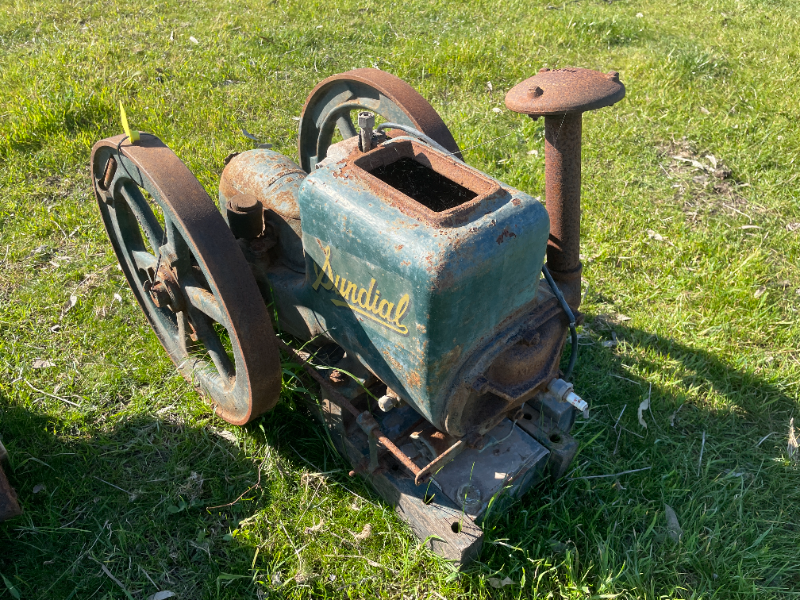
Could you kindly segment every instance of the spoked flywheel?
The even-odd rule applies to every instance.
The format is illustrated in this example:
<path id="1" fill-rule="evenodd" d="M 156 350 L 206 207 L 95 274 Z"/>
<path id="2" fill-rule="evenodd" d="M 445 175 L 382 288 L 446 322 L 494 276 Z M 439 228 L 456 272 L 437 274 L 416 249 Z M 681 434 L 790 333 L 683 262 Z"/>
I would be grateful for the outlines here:
<path id="1" fill-rule="evenodd" d="M 227 421 L 240 425 L 271 409 L 277 402 L 282 381 L 279 356 L 268 312 L 249 267 L 233 235 L 203 187 L 174 153 L 155 136 L 143 133 L 141 140 L 132 145 L 119 136 L 100 141 L 94 146 L 91 161 L 95 194 L 106 230 L 122 269 L 139 303 L 161 343 L 180 372 L 208 397 L 218 415 Z"/>
<path id="2" fill-rule="evenodd" d="M 435 110 L 416 90 L 403 80 L 389 73 L 376 69 L 362 68 L 331 76 L 319 83 L 308 96 L 301 117 L 298 143 L 300 164 L 305 171 L 310 173 L 316 164 L 324 159 L 337 129 L 344 140 L 355 136 L 357 132 L 350 113 L 359 109 L 373 112 L 387 121 L 412 127 L 424 133 L 460 159 L 460 150 L 448 128 Z"/>

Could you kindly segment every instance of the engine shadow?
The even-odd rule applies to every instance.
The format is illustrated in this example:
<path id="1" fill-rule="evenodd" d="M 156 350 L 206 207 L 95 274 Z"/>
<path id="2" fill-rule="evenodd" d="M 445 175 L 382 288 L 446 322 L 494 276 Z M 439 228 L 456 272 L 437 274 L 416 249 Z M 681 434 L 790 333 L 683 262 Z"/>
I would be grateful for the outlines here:
<path id="1" fill-rule="evenodd" d="M 781 382 L 762 374 L 758 363 L 737 367 L 712 353 L 599 315 L 587 315 L 574 377 L 575 391 L 590 403 L 590 419 L 578 419 L 572 433 L 582 445 L 569 473 L 562 480 L 531 491 L 505 515 L 495 515 L 485 523 L 486 542 L 482 559 L 490 565 L 505 564 L 518 574 L 532 562 L 558 564 L 561 574 L 591 583 L 595 594 L 632 588 L 657 590 L 683 597 L 689 589 L 695 595 L 783 591 L 800 588 L 800 568 L 787 559 L 795 553 L 797 502 L 800 497 L 800 468 L 787 457 L 787 438 L 790 418 L 798 413 L 798 401 Z M 497 538 L 514 539 L 521 556 L 493 543 Z"/>

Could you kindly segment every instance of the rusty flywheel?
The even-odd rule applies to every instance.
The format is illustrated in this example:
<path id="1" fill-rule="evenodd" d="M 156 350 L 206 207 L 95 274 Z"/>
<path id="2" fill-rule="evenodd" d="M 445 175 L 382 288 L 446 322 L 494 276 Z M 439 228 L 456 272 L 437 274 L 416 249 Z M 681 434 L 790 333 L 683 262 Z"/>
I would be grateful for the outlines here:
<path id="1" fill-rule="evenodd" d="M 384 120 L 412 127 L 427 135 L 457 157 L 461 157 L 459 148 L 449 130 L 435 109 L 410 85 L 395 75 L 377 69 L 361 68 L 331 76 L 319 83 L 308 96 L 301 117 L 298 143 L 300 164 L 308 174 L 314 169 L 315 164 L 324 159 L 337 129 L 344 140 L 356 136 L 356 129 L 351 118 L 351 111 L 364 110 L 374 112 Z"/>
<path id="2" fill-rule="evenodd" d="M 94 188 L 103 222 L 125 276 L 159 340 L 182 375 L 205 394 L 220 417 L 234 424 L 241 425 L 269 410 L 277 403 L 281 385 L 281 372 L 279 356 L 269 315 L 248 265 L 233 235 L 203 187 L 174 153 L 155 136 L 144 134 L 134 146 L 120 136 L 102 140 L 94 146 L 91 159 Z"/>

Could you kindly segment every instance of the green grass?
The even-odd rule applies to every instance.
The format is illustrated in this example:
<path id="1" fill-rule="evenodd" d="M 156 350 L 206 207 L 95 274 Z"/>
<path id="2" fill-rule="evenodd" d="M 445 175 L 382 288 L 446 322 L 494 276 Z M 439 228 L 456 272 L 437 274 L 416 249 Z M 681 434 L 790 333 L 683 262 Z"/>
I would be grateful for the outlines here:
<path id="1" fill-rule="evenodd" d="M 788 423 L 799 407 L 800 208 L 798 202 L 800 4 L 792 0 L 600 1 L 361 1 L 67 2 L 10 0 L 0 5 L 0 435 L 11 454 L 24 516 L 0 526 L 0 572 L 21 598 L 146 598 L 158 590 L 172 590 L 182 598 L 345 597 L 426 598 L 675 598 L 789 598 L 800 594 L 800 468 L 787 454 Z M 407 79 L 438 108 L 471 164 L 512 185 L 539 195 L 543 187 L 543 125 L 502 109 L 505 91 L 543 66 L 568 65 L 620 71 L 629 95 L 615 107 L 585 115 L 583 161 L 585 313 L 575 387 L 592 405 L 592 415 L 574 429 L 581 446 L 571 478 L 651 468 L 618 478 L 570 479 L 537 489 L 488 524 L 481 560 L 460 574 L 421 547 L 410 531 L 333 452 L 297 398 L 296 380 L 286 377 L 284 400 L 272 413 L 244 429 L 224 425 L 177 374 L 148 327 L 116 265 L 91 196 L 87 164 L 93 142 L 119 132 L 118 101 L 123 100 L 133 127 L 158 134 L 183 159 L 213 196 L 226 154 L 253 147 L 239 132 L 242 126 L 294 157 L 297 121 L 306 94 L 326 75 L 372 65 Z M 677 545 L 669 537 L 664 505 L 673 507 L 684 534 Z M 710 165 L 709 154 L 732 175 L 723 180 L 674 156 Z M 651 394 L 646 430 L 638 424 L 637 406 Z M 488 580 L 507 578 L 515 583 L 496 590 Z M 368 523 L 373 533 L 363 541 L 354 538 Z M 0 577 L 0 598 L 15 597 Z"/>

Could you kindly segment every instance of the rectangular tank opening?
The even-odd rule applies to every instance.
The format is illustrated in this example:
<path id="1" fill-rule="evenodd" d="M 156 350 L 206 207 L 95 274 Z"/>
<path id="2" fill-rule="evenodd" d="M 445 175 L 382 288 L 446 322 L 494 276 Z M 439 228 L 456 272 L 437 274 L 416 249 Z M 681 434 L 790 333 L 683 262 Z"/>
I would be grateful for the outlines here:
<path id="1" fill-rule="evenodd" d="M 451 155 L 444 154 L 414 140 L 400 140 L 388 142 L 367 153 L 355 156 L 352 164 L 357 170 L 361 170 L 363 181 L 371 187 L 377 198 L 397 208 L 403 212 L 432 226 L 439 227 L 450 227 L 466 221 L 479 206 L 486 206 L 485 202 L 504 194 L 498 183 Z"/>
<path id="2" fill-rule="evenodd" d="M 406 195 L 434 212 L 442 212 L 463 204 L 477 197 L 477 193 L 451 180 L 427 166 L 409 157 L 403 157 L 398 160 L 389 164 L 379 166 L 369 171 L 374 176 L 386 184 Z"/>

